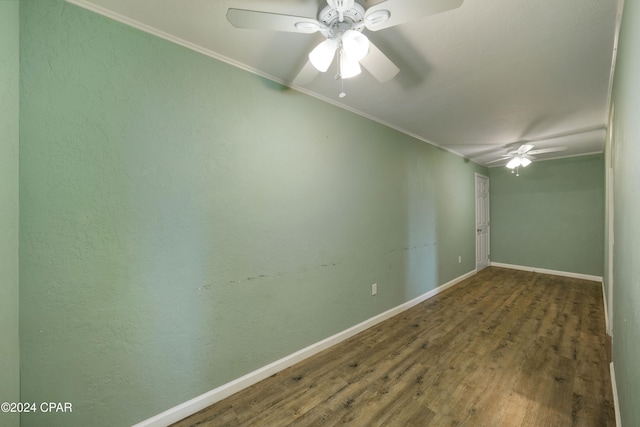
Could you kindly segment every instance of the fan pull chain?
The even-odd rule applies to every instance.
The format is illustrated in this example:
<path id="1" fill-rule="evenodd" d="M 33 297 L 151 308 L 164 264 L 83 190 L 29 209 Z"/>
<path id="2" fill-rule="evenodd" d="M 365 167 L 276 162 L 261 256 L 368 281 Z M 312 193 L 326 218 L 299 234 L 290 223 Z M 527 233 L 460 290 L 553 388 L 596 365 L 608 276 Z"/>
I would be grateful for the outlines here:
<path id="1" fill-rule="evenodd" d="M 342 49 L 340 48 L 338 52 L 338 58 L 336 66 L 337 68 L 336 79 L 340 79 L 341 83 L 341 91 L 339 94 L 339 98 L 343 98 L 347 95 L 344 91 L 344 79 L 342 76 L 340 65 L 341 64 L 341 60 L 343 53 Z"/>

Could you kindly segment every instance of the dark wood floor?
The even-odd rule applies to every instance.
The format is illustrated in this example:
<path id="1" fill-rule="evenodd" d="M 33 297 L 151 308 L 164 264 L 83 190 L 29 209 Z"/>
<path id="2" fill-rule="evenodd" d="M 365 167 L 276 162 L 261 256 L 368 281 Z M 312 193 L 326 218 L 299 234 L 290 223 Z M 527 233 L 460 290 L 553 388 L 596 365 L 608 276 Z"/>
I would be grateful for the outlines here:
<path id="1" fill-rule="evenodd" d="M 605 331 L 601 284 L 594 282 L 491 267 L 438 295 L 356 336 L 279 373 L 178 423 L 173 426 L 321 426 L 345 424 L 355 426 L 543 426 L 615 426 L 615 420 L 609 370 L 610 341 Z"/>

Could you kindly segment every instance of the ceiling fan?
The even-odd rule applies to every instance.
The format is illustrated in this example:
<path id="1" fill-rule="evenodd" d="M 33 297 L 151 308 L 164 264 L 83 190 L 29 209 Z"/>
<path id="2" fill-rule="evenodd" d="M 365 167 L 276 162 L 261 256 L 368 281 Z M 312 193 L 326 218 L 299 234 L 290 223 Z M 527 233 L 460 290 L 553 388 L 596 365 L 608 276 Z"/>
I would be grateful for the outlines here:
<path id="1" fill-rule="evenodd" d="M 309 54 L 309 60 L 294 80 L 296 84 L 303 85 L 311 82 L 318 72 L 326 72 L 335 58 L 338 53 L 338 71 L 337 78 L 344 79 L 356 76 L 361 72 L 360 65 L 364 66 L 378 81 L 383 82 L 390 80 L 399 72 L 399 68 L 362 33 L 366 29 L 370 31 L 377 31 L 409 21 L 460 7 L 464 0 L 384 0 L 380 2 L 360 0 L 326 0 L 326 6 L 320 8 L 316 19 L 252 10 L 229 8 L 227 12 L 227 19 L 235 28 L 241 28 L 303 33 L 321 33 L 326 39 L 316 46 Z M 376 3 L 366 8 L 367 3 Z"/>
<path id="2" fill-rule="evenodd" d="M 520 167 L 526 167 L 536 158 L 532 155 L 556 152 L 567 150 L 567 146 L 561 146 L 545 148 L 533 150 L 534 146 L 533 144 L 521 144 L 516 146 L 516 148 L 504 154 L 501 158 L 490 161 L 485 164 L 488 164 L 503 161 L 510 159 L 506 165 L 507 168 L 518 171 L 516 170 Z"/>

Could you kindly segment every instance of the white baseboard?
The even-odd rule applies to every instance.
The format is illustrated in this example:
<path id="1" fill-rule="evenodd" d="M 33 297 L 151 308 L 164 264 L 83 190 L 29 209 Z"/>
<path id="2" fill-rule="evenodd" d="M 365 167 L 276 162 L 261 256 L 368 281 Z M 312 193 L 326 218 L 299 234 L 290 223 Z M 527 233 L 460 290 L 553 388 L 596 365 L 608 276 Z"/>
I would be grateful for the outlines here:
<path id="1" fill-rule="evenodd" d="M 580 279 L 598 282 L 603 282 L 603 276 L 596 276 L 570 272 L 561 271 L 545 269 L 533 267 L 515 265 L 495 262 L 491 262 L 491 266 L 499 267 L 518 270 L 540 273 Z"/>
<path id="2" fill-rule="evenodd" d="M 621 420 L 620 410 L 618 397 L 614 365 L 613 361 L 610 364 L 610 370 L 612 389 L 614 404 L 615 411 L 616 427 L 622 427 Z"/>
<path id="3" fill-rule="evenodd" d="M 476 274 L 476 270 L 473 270 L 405 303 L 388 310 L 325 339 L 300 350 L 221 386 L 167 410 L 155 416 L 135 424 L 133 427 L 165 427 L 191 415 L 262 380 L 357 334 L 414 306 L 436 295 L 462 281 Z"/>

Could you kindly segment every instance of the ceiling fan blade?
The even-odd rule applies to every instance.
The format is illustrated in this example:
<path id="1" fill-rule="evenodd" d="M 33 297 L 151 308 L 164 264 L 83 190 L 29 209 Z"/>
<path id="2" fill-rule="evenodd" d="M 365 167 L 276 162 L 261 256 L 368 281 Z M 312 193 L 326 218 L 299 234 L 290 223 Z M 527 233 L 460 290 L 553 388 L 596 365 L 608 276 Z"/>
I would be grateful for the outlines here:
<path id="1" fill-rule="evenodd" d="M 523 144 L 517 149 L 517 153 L 520 154 L 525 154 L 529 152 L 535 147 L 531 144 Z"/>
<path id="2" fill-rule="evenodd" d="M 527 154 L 539 154 L 557 152 L 566 150 L 568 148 L 565 146 L 560 146 L 558 147 L 552 147 L 529 151 Z"/>
<path id="3" fill-rule="evenodd" d="M 380 83 L 385 82 L 391 79 L 397 75 L 399 71 L 399 69 L 385 54 L 376 47 L 373 43 L 369 42 L 369 52 L 365 57 L 360 60 L 361 65 L 365 67 Z"/>
<path id="4" fill-rule="evenodd" d="M 305 86 L 312 82 L 317 76 L 320 72 L 316 69 L 310 61 L 307 61 L 293 81 L 292 84 L 299 86 Z"/>
<path id="5" fill-rule="evenodd" d="M 365 25 L 370 31 L 375 31 L 401 24 L 410 20 L 414 20 L 460 7 L 464 0 L 386 0 L 367 9 L 365 15 Z"/>
<path id="6" fill-rule="evenodd" d="M 266 30 L 305 33 L 313 33 L 321 29 L 322 25 L 315 19 L 295 16 L 248 10 L 229 8 L 227 12 L 227 19 L 234 27 L 240 28 Z"/>
<path id="7" fill-rule="evenodd" d="M 489 164 L 498 162 L 507 160 L 511 157 L 510 156 L 508 157 L 504 157 L 497 159 L 496 159 L 489 161 L 483 163 L 485 164 Z"/>

